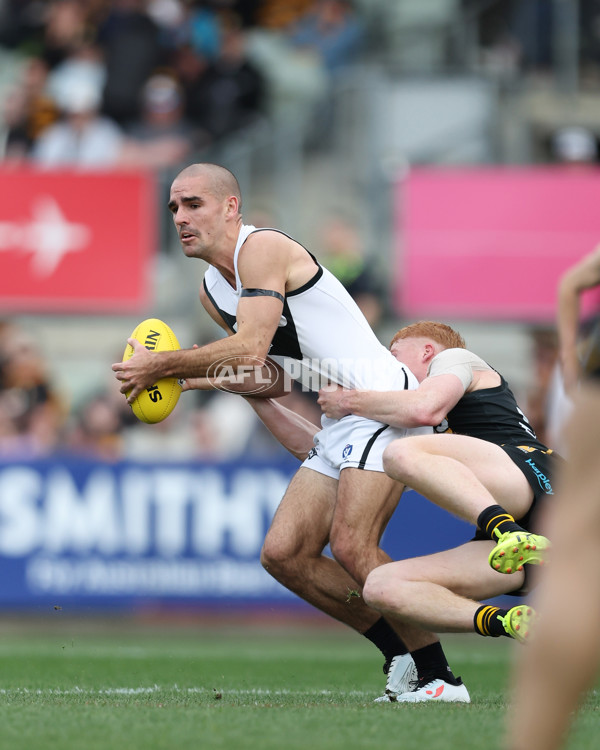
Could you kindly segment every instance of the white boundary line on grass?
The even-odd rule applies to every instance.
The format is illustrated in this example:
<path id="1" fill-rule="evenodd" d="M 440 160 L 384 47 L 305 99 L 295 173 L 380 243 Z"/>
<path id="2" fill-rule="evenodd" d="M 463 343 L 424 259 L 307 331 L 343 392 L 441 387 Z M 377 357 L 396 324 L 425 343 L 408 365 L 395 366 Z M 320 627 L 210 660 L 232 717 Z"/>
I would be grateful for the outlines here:
<path id="1" fill-rule="evenodd" d="M 103 696 L 108 695 L 142 695 L 163 692 L 168 692 L 184 694 L 206 694 L 211 695 L 218 693 L 222 696 L 252 696 L 256 695 L 279 696 L 300 695 L 304 696 L 315 695 L 337 695 L 340 691 L 324 690 L 300 690 L 259 688 L 243 690 L 239 689 L 222 689 L 197 687 L 181 688 L 177 685 L 166 687 L 155 685 L 150 687 L 120 687 L 95 689 L 75 687 L 67 689 L 53 688 L 40 689 L 18 688 L 0 688 L 0 695 L 56 695 L 60 696 L 77 695 Z M 345 691 L 344 694 L 348 696 L 369 696 L 365 691 Z"/>

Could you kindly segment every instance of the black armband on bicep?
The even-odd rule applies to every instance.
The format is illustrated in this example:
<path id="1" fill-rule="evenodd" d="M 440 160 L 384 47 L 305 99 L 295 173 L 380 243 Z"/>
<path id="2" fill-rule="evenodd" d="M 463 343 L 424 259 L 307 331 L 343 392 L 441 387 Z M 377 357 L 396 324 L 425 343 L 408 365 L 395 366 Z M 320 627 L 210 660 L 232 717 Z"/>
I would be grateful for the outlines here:
<path id="1" fill-rule="evenodd" d="M 256 288 L 243 288 L 241 293 L 241 297 L 271 296 L 277 298 L 283 303 L 285 302 L 284 297 L 278 291 Z"/>

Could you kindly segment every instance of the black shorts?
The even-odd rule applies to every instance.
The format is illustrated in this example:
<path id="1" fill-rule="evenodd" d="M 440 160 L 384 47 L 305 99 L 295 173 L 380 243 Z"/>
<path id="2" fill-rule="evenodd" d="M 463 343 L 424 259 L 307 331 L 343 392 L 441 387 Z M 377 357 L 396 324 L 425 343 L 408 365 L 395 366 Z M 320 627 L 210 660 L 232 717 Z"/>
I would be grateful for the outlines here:
<path id="1" fill-rule="evenodd" d="M 565 461 L 560 455 L 551 450 L 542 451 L 525 445 L 519 446 L 505 444 L 501 446 L 525 476 L 533 491 L 533 502 L 527 514 L 520 519 L 516 519 L 522 527 L 534 533 L 539 530 L 536 525 L 538 503 L 548 496 L 555 495 L 554 484 L 558 468 Z"/>
<path id="2" fill-rule="evenodd" d="M 545 451 L 525 445 L 520 446 L 505 444 L 500 446 L 524 474 L 533 491 L 533 502 L 528 512 L 522 517 L 515 520 L 526 530 L 535 533 L 540 531 L 537 522 L 538 511 L 545 499 L 554 494 L 554 480 L 558 467 L 565 461 L 560 455 L 551 450 Z M 507 595 L 522 596 L 528 593 L 528 565 L 524 567 L 525 577 L 524 585 L 518 590 Z M 478 528 L 473 540 L 490 539 Z"/>
<path id="3" fill-rule="evenodd" d="M 538 531 L 536 520 L 538 505 L 546 497 L 554 494 L 553 482 L 558 466 L 565 461 L 560 455 L 550 450 L 544 451 L 524 445 L 520 446 L 505 444 L 500 446 L 524 474 L 533 491 L 533 502 L 528 512 L 521 518 L 516 519 L 523 528 L 534 533 Z M 489 539 L 478 529 L 474 539 Z"/>

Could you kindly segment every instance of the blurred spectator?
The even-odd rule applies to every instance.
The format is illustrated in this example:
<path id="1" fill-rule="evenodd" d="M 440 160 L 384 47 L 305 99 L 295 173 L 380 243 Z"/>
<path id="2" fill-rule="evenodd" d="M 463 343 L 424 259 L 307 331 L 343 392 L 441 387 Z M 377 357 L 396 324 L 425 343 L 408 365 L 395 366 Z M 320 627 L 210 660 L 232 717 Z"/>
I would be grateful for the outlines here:
<path id="1" fill-rule="evenodd" d="M 262 75 L 246 56 L 246 37 L 239 17 L 233 13 L 222 16 L 221 45 L 215 59 L 207 63 L 196 53 L 196 60 L 188 59 L 193 53 L 189 48 L 183 52 L 180 64 L 187 64 L 187 72 L 196 72 L 192 77 L 184 72 L 188 117 L 212 140 L 217 140 L 245 128 L 258 120 L 262 113 L 264 100 L 264 81 Z"/>
<path id="2" fill-rule="evenodd" d="M 384 292 L 368 265 L 364 254 L 359 230 L 350 220 L 338 215 L 333 215 L 321 226 L 319 260 L 339 279 L 359 306 L 372 328 L 376 329 L 384 312 Z"/>
<path id="3" fill-rule="evenodd" d="M 172 76 L 165 74 L 156 74 L 147 81 L 142 91 L 141 116 L 126 128 L 127 139 L 121 152 L 120 163 L 124 165 L 138 165 L 158 169 L 181 165 L 189 157 L 196 144 L 193 125 L 184 115 L 185 102 L 183 92 L 179 84 Z"/>
<path id="4" fill-rule="evenodd" d="M 3 114 L 4 126 L 6 130 L 3 156 L 4 162 L 21 163 L 28 158 L 34 142 L 46 128 L 57 120 L 59 112 L 55 102 L 47 92 L 48 67 L 44 60 L 34 57 L 26 60 L 13 86 L 9 90 L 4 102 Z"/>
<path id="5" fill-rule="evenodd" d="M 123 427 L 121 410 L 117 406 L 114 400 L 106 394 L 100 394 L 87 401 L 77 415 L 66 437 L 65 445 L 71 452 L 110 461 L 120 460 L 123 454 Z"/>
<path id="6" fill-rule="evenodd" d="M 86 3 L 79 0 L 55 0 L 47 4 L 44 16 L 44 27 L 40 54 L 52 69 L 68 58 L 89 39 L 89 31 L 87 23 Z"/>
<path id="7" fill-rule="evenodd" d="M 526 71 L 537 72 L 548 72 L 552 64 L 552 48 L 554 28 L 554 3 L 547 0 L 521 0 L 510 4 L 511 17 L 513 31 L 518 48 L 521 68 Z"/>
<path id="8" fill-rule="evenodd" d="M 214 60 L 218 56 L 221 45 L 221 25 L 218 11 L 219 3 L 208 0 L 196 0 L 190 4 L 191 9 L 185 31 L 186 39 L 197 54 L 209 60 Z"/>
<path id="9" fill-rule="evenodd" d="M 10 49 L 15 49 L 24 55 L 41 57 L 49 67 L 53 67 L 71 54 L 72 50 L 88 37 L 87 8 L 90 0 L 51 0 L 44 2 L 37 0 L 5 0 L 6 8 L 0 33 L 0 44 Z"/>
<path id="10" fill-rule="evenodd" d="M 348 0 L 317 0 L 308 5 L 294 22 L 283 28 L 269 28 L 255 29 L 250 36 L 249 54 L 251 59 L 261 71 L 268 85 L 268 99 L 270 114 L 276 121 L 283 122 L 303 140 L 315 139 L 322 141 L 329 131 L 331 123 L 331 88 L 334 76 L 357 59 L 364 33 L 362 19 Z"/>
<path id="11" fill-rule="evenodd" d="M 248 51 L 249 59 L 259 70 L 266 82 L 268 111 L 269 116 L 277 122 L 284 123 L 290 132 L 295 132 L 302 137 L 313 128 L 317 110 L 324 105 L 328 90 L 327 74 L 322 61 L 315 51 L 304 48 L 300 50 L 293 46 L 285 32 L 265 29 L 253 29 L 250 35 Z"/>
<path id="12" fill-rule="evenodd" d="M 307 133 L 314 141 L 328 147 L 327 137 L 332 130 L 334 84 L 336 76 L 358 60 L 366 33 L 361 17 L 355 10 L 352 0 L 316 0 L 313 7 L 305 14 L 288 31 L 289 41 L 299 52 L 315 55 L 325 74 L 325 93 L 317 103 L 313 114 L 314 120 Z"/>
<path id="13" fill-rule="evenodd" d="M 314 6 L 316 0 L 262 0 L 258 5 L 255 16 L 257 25 L 265 29 L 280 30 L 288 27 L 294 23 Z"/>
<path id="14" fill-rule="evenodd" d="M 246 450 L 251 443 L 251 439 L 257 426 L 258 418 L 249 405 L 239 396 L 215 390 L 205 402 L 195 420 L 197 429 L 205 422 L 212 437 L 212 447 L 205 444 L 204 449 L 212 450 L 210 457 L 216 459 L 224 459 L 245 454 Z"/>
<path id="15" fill-rule="evenodd" d="M 191 406 L 189 401 L 179 404 L 170 416 L 162 422 L 150 426 L 138 422 L 127 427 L 123 432 L 123 457 L 132 460 L 146 460 L 150 457 L 159 456 L 166 461 L 187 461 L 200 458 L 210 460 L 225 459 L 236 453 L 236 439 L 229 448 L 223 446 L 220 440 L 221 435 L 220 428 L 224 425 L 217 425 L 206 410 Z M 235 406 L 227 415 L 231 426 L 239 425 L 240 435 L 244 435 L 244 429 L 237 417 Z"/>
<path id="16" fill-rule="evenodd" d="M 236 13 L 240 18 L 245 29 L 249 29 L 261 24 L 260 14 L 263 13 L 270 0 L 223 0 L 230 10 Z M 307 0 L 287 0 L 287 2 L 281 2 L 281 0 L 275 0 L 275 4 L 278 2 L 286 7 L 292 7 L 299 4 L 306 3 Z"/>
<path id="17" fill-rule="evenodd" d="M 166 51 L 162 44 L 161 30 L 157 24 L 149 15 L 144 0 L 113 0 L 110 11 L 98 30 L 97 40 L 104 50 L 107 75 L 103 104 L 103 112 L 122 125 L 140 116 L 139 92 L 152 73 L 164 63 L 166 58 Z"/>
<path id="18" fill-rule="evenodd" d="M 59 168 L 66 167 L 84 169 L 109 169 L 118 163 L 124 142 L 124 134 L 115 122 L 100 114 L 101 95 L 97 86 L 91 81 L 81 78 L 75 78 L 57 92 L 57 104 L 64 117 L 44 131 L 33 146 L 32 159 L 35 164 L 44 168 Z"/>
<path id="19" fill-rule="evenodd" d="M 596 88 L 598 77 L 598 66 L 600 63 L 600 39 L 599 35 L 600 19 L 600 6 L 597 0 L 583 0 L 578 4 L 579 24 L 579 50 L 582 66 L 582 74 L 585 78 L 589 72 L 592 83 Z"/>
<path id="20" fill-rule="evenodd" d="M 101 94 L 106 81 L 106 68 L 102 50 L 97 44 L 86 42 L 74 49 L 72 53 L 50 71 L 47 84 L 47 92 L 55 101 L 59 101 L 72 85 L 88 85 Z"/>
<path id="21" fill-rule="evenodd" d="M 208 67 L 209 63 L 207 58 L 197 53 L 193 46 L 188 43 L 180 44 L 173 52 L 171 59 L 171 66 L 174 71 L 176 76 L 182 87 L 186 105 L 186 115 L 191 119 L 195 119 L 194 107 L 191 103 L 194 98 L 194 93 L 195 89 L 200 87 L 202 78 Z"/>
<path id="22" fill-rule="evenodd" d="M 314 51 L 319 55 L 327 71 L 332 74 L 354 62 L 360 52 L 364 34 L 364 27 L 359 15 L 355 11 L 352 0 L 318 0 L 290 29 L 289 38 L 295 47 Z"/>
<path id="23" fill-rule="evenodd" d="M 179 441 L 174 442 L 173 457 L 200 458 L 210 460 L 231 460 L 240 456 L 259 458 L 275 457 L 288 453 L 273 437 L 244 398 L 237 395 L 216 390 L 202 393 L 199 405 L 192 409 L 187 406 L 185 418 L 179 413 L 180 422 L 178 423 Z M 316 394 L 302 391 L 296 383 L 291 393 L 281 399 L 281 403 L 318 425 L 321 419 L 321 410 L 316 401 Z M 139 435 L 136 441 L 138 450 L 142 444 Z"/>
<path id="24" fill-rule="evenodd" d="M 461 4 L 466 17 L 470 19 L 476 19 L 479 42 L 478 56 L 485 70 L 494 75 L 513 75 L 518 67 L 520 51 L 512 27 L 512 14 L 509 1 L 486 4 L 482 8 L 478 0 L 462 0 Z"/>
<path id="25" fill-rule="evenodd" d="M 40 38 L 43 25 L 43 14 L 41 6 L 38 0 L 4 0 L 0 7 L 0 46 L 12 50 L 16 50 L 22 54 L 33 55 L 39 53 L 39 43 L 35 49 L 31 48 L 30 40 L 35 37 Z"/>
<path id="26" fill-rule="evenodd" d="M 50 382 L 42 356 L 31 339 L 18 327 L 9 322 L 3 322 L 0 327 L 0 454 L 11 454 L 44 455 L 50 453 L 58 447 L 66 414 L 64 405 Z"/>
<path id="27" fill-rule="evenodd" d="M 185 16 L 184 2 L 181 0 L 148 0 L 147 11 L 150 17 L 165 34 L 170 35 L 183 24 Z"/>
<path id="28" fill-rule="evenodd" d="M 576 166 L 597 165 L 598 153 L 598 146 L 595 134 L 586 127 L 578 126 L 566 126 L 559 129 L 551 136 L 551 153 L 554 161 L 561 164 Z"/>
<path id="29" fill-rule="evenodd" d="M 71 452 L 110 461 L 118 460 L 125 457 L 126 449 L 126 438 L 129 432 L 145 426 L 140 424 L 124 396 L 120 393 L 118 381 L 111 377 L 106 377 L 106 385 L 100 384 L 95 392 L 90 393 L 80 405 L 71 413 L 63 443 L 65 448 Z M 122 350 L 115 357 L 121 357 Z"/>

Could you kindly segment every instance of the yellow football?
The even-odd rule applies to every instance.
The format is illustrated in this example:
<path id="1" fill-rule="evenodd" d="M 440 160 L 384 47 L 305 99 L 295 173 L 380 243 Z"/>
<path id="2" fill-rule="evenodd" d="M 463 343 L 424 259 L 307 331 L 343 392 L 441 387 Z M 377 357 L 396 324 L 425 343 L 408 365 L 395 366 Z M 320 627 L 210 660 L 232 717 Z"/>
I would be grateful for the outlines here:
<path id="1" fill-rule="evenodd" d="M 181 386 L 177 378 L 163 378 L 137 396 L 131 406 L 134 414 L 140 421 L 151 424 L 161 422 L 171 414 L 177 403 L 181 394 Z M 131 334 L 130 338 L 135 338 L 148 349 L 154 351 L 174 351 L 180 349 L 177 338 L 169 326 L 159 319 L 149 318 L 140 323 Z M 132 346 L 127 343 L 122 361 L 128 360 L 133 354 L 134 350 Z"/>

